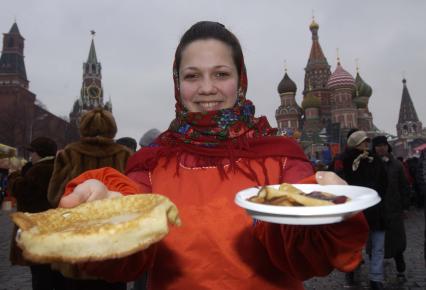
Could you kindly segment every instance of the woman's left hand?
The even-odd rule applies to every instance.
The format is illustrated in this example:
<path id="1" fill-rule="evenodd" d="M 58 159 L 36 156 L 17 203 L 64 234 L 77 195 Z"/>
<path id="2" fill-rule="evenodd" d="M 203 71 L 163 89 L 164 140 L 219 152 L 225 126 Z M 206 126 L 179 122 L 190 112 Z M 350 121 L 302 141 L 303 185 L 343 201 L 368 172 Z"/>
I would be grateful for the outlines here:
<path id="1" fill-rule="evenodd" d="M 336 174 L 334 172 L 328 171 L 319 171 L 317 172 L 316 172 L 315 176 L 318 184 L 323 185 L 347 185 L 346 181 L 341 178 Z"/>

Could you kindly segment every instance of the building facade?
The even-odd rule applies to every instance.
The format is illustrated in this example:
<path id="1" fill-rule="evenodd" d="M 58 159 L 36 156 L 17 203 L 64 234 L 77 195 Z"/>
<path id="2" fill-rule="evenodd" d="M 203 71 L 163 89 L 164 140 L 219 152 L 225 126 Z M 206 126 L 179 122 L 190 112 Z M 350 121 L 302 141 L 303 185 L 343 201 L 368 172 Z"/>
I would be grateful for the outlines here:
<path id="1" fill-rule="evenodd" d="M 70 126 L 68 122 L 44 109 L 38 102 L 34 93 L 29 90 L 29 81 L 27 77 L 24 59 L 24 44 L 25 40 L 20 33 L 17 23 L 14 23 L 8 33 L 3 33 L 3 47 L 0 59 L 0 142 L 18 149 L 18 155 L 23 156 L 27 155 L 25 148 L 30 142 L 33 139 L 40 136 L 50 137 L 58 143 L 59 148 L 64 147 L 69 141 Z"/>

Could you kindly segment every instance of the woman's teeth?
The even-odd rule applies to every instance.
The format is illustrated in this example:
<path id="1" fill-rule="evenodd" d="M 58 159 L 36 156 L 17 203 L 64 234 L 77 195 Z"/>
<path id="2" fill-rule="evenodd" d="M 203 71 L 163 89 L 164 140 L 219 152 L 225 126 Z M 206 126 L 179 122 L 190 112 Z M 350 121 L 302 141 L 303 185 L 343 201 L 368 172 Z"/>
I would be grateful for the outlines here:
<path id="1" fill-rule="evenodd" d="M 200 106 L 205 110 L 211 110 L 215 108 L 215 107 L 219 105 L 220 102 L 202 102 L 198 103 L 199 105 Z"/>

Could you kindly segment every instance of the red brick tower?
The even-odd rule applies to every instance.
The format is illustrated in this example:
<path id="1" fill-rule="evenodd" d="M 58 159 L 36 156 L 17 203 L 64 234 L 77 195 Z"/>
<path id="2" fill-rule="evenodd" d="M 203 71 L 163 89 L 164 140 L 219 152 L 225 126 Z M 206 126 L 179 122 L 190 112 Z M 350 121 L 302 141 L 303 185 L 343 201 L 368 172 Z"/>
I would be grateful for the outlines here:
<path id="1" fill-rule="evenodd" d="M 275 115 L 277 122 L 278 127 L 280 134 L 285 135 L 293 135 L 293 132 L 300 131 L 301 125 L 301 109 L 296 102 L 295 98 L 297 87 L 295 83 L 289 77 L 287 73 L 287 69 L 285 69 L 285 74 L 283 78 L 279 84 L 277 89 L 280 96 L 281 103 L 276 111 Z"/>
<path id="2" fill-rule="evenodd" d="M 323 125 L 318 127 L 323 127 L 329 123 L 331 119 L 330 106 L 330 94 L 326 87 L 329 78 L 331 73 L 330 71 L 330 67 L 320 45 L 318 35 L 319 25 L 313 19 L 309 27 L 312 34 L 312 44 L 308 62 L 305 68 L 304 90 L 302 94 L 306 97 L 307 93 L 311 91 L 320 99 L 319 116 L 319 120 Z"/>
<path id="3" fill-rule="evenodd" d="M 21 34 L 16 23 L 14 23 L 9 32 L 3 34 L 3 47 L 0 59 L 0 142 L 18 148 L 18 154 L 22 154 L 26 145 L 29 144 L 32 132 L 32 121 L 34 117 L 34 108 L 35 94 L 29 91 L 29 82 L 27 78 L 24 60 L 24 39 Z"/>
<path id="4" fill-rule="evenodd" d="M 72 112 L 70 114 L 70 121 L 78 127 L 78 122 L 81 114 L 92 109 L 101 107 L 109 111 L 112 111 L 112 105 L 110 101 L 109 101 L 104 104 L 104 100 L 103 98 L 104 94 L 102 86 L 102 76 L 101 69 L 102 71 L 101 63 L 97 59 L 94 41 L 94 36 L 95 32 L 92 30 L 92 39 L 88 57 L 86 62 L 83 65 L 83 77 L 82 86 L 80 91 L 80 95 L 79 99 L 75 101 Z"/>

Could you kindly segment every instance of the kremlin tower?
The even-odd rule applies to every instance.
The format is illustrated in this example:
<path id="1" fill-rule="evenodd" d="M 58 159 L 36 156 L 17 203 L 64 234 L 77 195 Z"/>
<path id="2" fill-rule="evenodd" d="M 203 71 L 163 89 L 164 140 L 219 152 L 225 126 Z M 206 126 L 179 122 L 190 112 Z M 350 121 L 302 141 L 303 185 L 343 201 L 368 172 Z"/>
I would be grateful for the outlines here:
<path id="1" fill-rule="evenodd" d="M 422 123 L 420 122 L 407 87 L 407 82 L 405 78 L 402 81 L 403 85 L 403 89 L 400 109 L 398 122 L 396 127 L 397 131 L 397 134 L 400 139 L 412 139 L 420 136 L 422 132 Z"/>
<path id="2" fill-rule="evenodd" d="M 97 108 L 103 108 L 108 111 L 112 112 L 112 105 L 110 100 L 104 104 L 104 94 L 102 84 L 101 63 L 97 59 L 94 41 L 94 31 L 92 31 L 92 39 L 88 57 L 86 62 L 83 65 L 83 80 L 79 98 L 74 103 L 73 109 L 70 115 L 70 119 L 71 123 L 78 127 L 78 123 L 80 116 L 85 112 Z"/>

